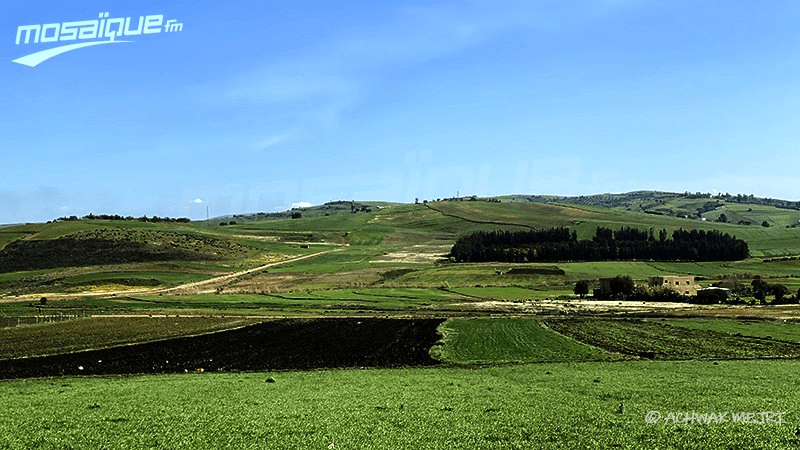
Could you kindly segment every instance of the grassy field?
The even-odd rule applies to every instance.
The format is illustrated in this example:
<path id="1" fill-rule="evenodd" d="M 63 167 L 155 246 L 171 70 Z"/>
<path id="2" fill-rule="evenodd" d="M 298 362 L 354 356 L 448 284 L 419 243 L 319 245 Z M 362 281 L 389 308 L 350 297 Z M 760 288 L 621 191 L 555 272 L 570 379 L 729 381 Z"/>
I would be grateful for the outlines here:
<path id="1" fill-rule="evenodd" d="M 467 370 L 450 368 L 375 370 L 332 370 L 296 372 L 34 379 L 0 382 L 0 447 L 9 449 L 114 448 L 348 448 L 538 448 L 561 449 L 586 448 L 740 448 L 785 449 L 799 446 L 797 407 L 800 397 L 794 383 L 800 361 L 661 362 L 535 364 Z M 670 413 L 694 413 L 729 413 L 726 423 L 704 423 L 699 420 L 677 423 L 668 419 Z M 785 413 L 775 423 L 759 424 L 733 421 L 730 413 L 763 412 Z M 644 421 L 650 410 L 662 415 L 654 424 Z"/>
<path id="2" fill-rule="evenodd" d="M 623 355 L 610 353 L 576 341 L 553 331 L 535 320 L 515 318 L 499 318 L 495 319 L 450 319 L 438 328 L 443 335 L 442 345 L 431 351 L 435 357 L 449 363 L 468 364 L 484 364 L 520 362 L 593 361 L 621 359 Z"/>
<path id="3" fill-rule="evenodd" d="M 105 298 L 83 298 L 54 301 L 42 307 L 38 301 L 0 303 L 0 318 L 14 318 L 19 316 L 73 314 L 174 314 L 209 315 L 251 315 L 283 317 L 287 315 L 370 314 L 408 314 L 417 315 L 440 314 L 449 310 L 460 311 L 454 305 L 475 300 L 461 294 L 439 289 L 414 289 L 364 288 L 357 289 L 306 291 L 257 295 L 251 294 L 146 295 L 134 296 L 125 295 Z"/>
<path id="4" fill-rule="evenodd" d="M 800 323 L 796 322 L 778 321 L 706 319 L 669 319 L 660 321 L 660 323 L 676 327 L 680 327 L 695 330 L 707 330 L 730 334 L 736 336 L 745 336 L 783 341 L 796 343 L 800 343 Z"/>
<path id="5" fill-rule="evenodd" d="M 555 319 L 544 321 L 551 328 L 577 340 L 606 350 L 632 356 L 663 359 L 726 358 L 800 358 L 800 343 L 775 341 L 758 337 L 737 336 L 711 328 L 709 329 L 672 326 L 657 321 L 629 320 L 601 320 L 593 319 L 561 320 Z"/>
<path id="6" fill-rule="evenodd" d="M 54 323 L 0 329 L 0 359 L 26 357 L 62 353 L 106 347 L 116 345 L 144 342 L 172 337 L 198 334 L 243 326 L 256 321 L 250 319 L 210 317 L 180 317 L 160 318 L 138 317 L 93 317 Z"/>

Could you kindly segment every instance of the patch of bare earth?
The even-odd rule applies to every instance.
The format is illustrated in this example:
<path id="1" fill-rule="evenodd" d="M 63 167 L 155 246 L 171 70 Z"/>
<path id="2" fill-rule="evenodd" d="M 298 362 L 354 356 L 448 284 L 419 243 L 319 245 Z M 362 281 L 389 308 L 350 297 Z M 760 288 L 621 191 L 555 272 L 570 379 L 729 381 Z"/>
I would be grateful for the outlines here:
<path id="1" fill-rule="evenodd" d="M 140 344 L 37 358 L 15 359 L 0 361 L 0 377 L 5 379 L 43 376 L 142 373 L 181 373 L 191 371 L 225 371 L 302 370 L 337 367 L 391 367 L 435 365 L 440 363 L 430 357 L 429 350 L 440 338 L 437 328 L 444 319 L 421 319 L 337 318 L 308 320 L 297 319 L 275 320 L 236 329 L 205 334 L 194 337 L 182 337 Z"/>
<path id="2" fill-rule="evenodd" d="M 594 314 L 611 315 L 615 314 L 626 315 L 634 315 L 638 314 L 677 317 L 740 318 L 761 318 L 791 320 L 800 318 L 800 305 L 781 305 L 759 306 L 735 305 L 702 305 L 685 303 L 629 301 L 565 300 L 520 301 L 518 302 L 493 300 L 486 300 L 453 304 L 452 306 L 488 312 L 530 314 L 567 314 L 590 315 Z"/>
<path id="3" fill-rule="evenodd" d="M 335 289 L 361 288 L 377 284 L 383 279 L 382 273 L 386 272 L 387 268 L 366 268 L 346 272 L 328 273 L 294 272 L 290 273 L 262 273 L 247 279 L 241 280 L 224 287 L 223 292 L 228 293 L 267 294 L 281 292 L 287 292 L 311 286 L 316 288 Z"/>
<path id="4" fill-rule="evenodd" d="M 445 259 L 453 245 L 431 245 L 421 244 L 419 245 L 414 245 L 404 249 L 392 252 L 388 252 L 374 258 L 369 262 L 392 263 L 413 263 L 430 264 Z"/>

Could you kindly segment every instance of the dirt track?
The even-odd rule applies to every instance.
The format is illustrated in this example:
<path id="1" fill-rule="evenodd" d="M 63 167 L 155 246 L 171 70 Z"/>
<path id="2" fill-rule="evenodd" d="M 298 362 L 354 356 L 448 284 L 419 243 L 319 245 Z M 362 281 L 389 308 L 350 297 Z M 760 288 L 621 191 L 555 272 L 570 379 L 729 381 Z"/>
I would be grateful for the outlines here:
<path id="1" fill-rule="evenodd" d="M 37 300 L 42 297 L 47 297 L 48 301 L 55 300 L 106 297 L 116 295 L 140 295 L 177 294 L 192 294 L 213 293 L 218 288 L 228 284 L 244 276 L 265 270 L 271 267 L 287 264 L 332 252 L 339 249 L 319 252 L 285 260 L 266 264 L 258 267 L 216 277 L 206 280 L 190 283 L 168 288 L 122 290 L 112 291 L 100 291 L 71 294 L 55 293 L 41 293 L 26 295 L 0 298 L 0 303 Z"/>

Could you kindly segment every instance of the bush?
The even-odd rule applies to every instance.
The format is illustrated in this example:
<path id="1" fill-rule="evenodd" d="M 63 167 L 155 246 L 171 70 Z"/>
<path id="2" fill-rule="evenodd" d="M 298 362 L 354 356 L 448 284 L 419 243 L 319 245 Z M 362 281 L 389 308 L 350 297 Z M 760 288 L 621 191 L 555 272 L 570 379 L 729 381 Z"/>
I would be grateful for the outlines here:
<path id="1" fill-rule="evenodd" d="M 624 275 L 626 276 L 617 276 L 611 279 L 609 288 L 611 296 L 615 298 L 626 298 L 633 294 L 635 290 L 635 283 L 630 276 Z"/>
<path id="2" fill-rule="evenodd" d="M 574 291 L 575 294 L 580 296 L 580 298 L 584 298 L 589 292 L 589 282 L 586 280 L 581 280 L 577 282 L 576 282 L 575 286 Z"/>
<path id="3" fill-rule="evenodd" d="M 687 298 L 675 290 L 662 286 L 655 287 L 645 286 L 636 286 L 632 296 L 637 300 L 659 302 L 686 302 Z"/>
<path id="4" fill-rule="evenodd" d="M 695 303 L 706 304 L 711 304 L 726 303 L 728 299 L 728 291 L 721 289 L 709 289 L 705 290 L 699 290 L 695 298 Z"/>
<path id="5" fill-rule="evenodd" d="M 790 290 L 786 286 L 779 284 L 774 284 L 769 287 L 771 287 L 771 291 L 774 296 L 774 303 L 778 304 L 786 302 L 784 300 L 790 300 L 786 297 L 790 294 Z"/>

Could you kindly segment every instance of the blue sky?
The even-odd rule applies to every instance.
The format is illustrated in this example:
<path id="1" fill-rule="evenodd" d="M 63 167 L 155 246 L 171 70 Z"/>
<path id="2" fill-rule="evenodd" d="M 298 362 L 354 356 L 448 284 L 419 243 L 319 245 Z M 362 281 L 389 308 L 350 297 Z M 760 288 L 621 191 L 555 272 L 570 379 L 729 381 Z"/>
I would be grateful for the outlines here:
<path id="1" fill-rule="evenodd" d="M 94 213 L 202 218 L 234 213 L 285 210 L 294 204 L 356 199 L 402 201 L 462 195 L 545 194 L 573 195 L 645 189 L 739 193 L 800 200 L 800 2 L 610 0 L 320 1 L 31 1 L 0 6 L 0 147 L 3 155 L 0 182 L 0 223 L 43 221 L 66 215 Z M 14 44 L 18 26 L 96 19 L 101 11 L 113 18 L 157 14 L 184 23 L 183 31 L 129 37 L 132 42 L 81 48 L 28 68 L 11 60 L 60 44 Z"/>

